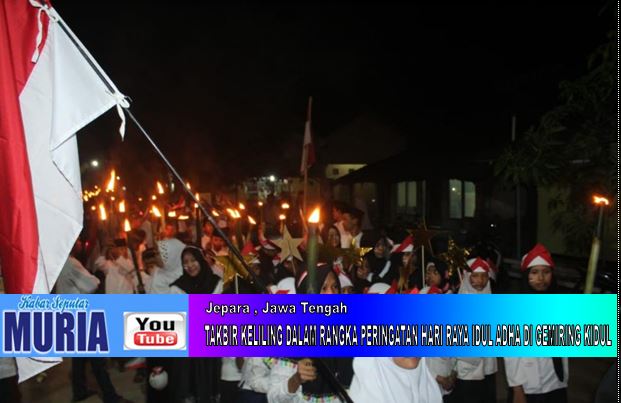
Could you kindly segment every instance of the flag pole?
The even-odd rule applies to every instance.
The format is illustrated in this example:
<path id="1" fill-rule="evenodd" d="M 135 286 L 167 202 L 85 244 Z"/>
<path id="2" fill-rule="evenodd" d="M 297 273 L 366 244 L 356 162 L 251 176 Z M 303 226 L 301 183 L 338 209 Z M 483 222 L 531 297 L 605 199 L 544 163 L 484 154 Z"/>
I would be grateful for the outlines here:
<path id="1" fill-rule="evenodd" d="M 308 170 L 305 166 L 304 173 L 303 191 L 304 195 L 303 200 L 303 205 L 302 209 L 304 214 L 306 214 L 307 208 L 307 200 L 308 180 Z"/>
<path id="2" fill-rule="evenodd" d="M 214 219 L 211 215 L 186 186 L 182 178 L 153 140 L 128 108 L 123 108 L 129 117 L 134 123 L 152 146 L 173 175 L 174 175 L 193 201 L 198 204 L 200 209 L 204 216 L 214 226 L 214 230 L 222 237 L 226 244 L 250 275 L 251 281 L 251 285 L 260 293 L 269 293 L 267 288 L 258 278 L 250 268 L 243 258 L 239 250 L 235 247 L 231 241 L 218 226 Z M 106 86 L 111 93 L 115 95 L 120 94 L 110 83 L 106 77 L 99 68 L 84 51 L 71 34 L 61 18 L 57 23 L 66 32 L 69 38 Z M 334 383 L 347 403 L 352 401 L 347 392 L 332 373 L 328 370 L 327 376 L 329 381 Z M 325 366 L 321 358 L 317 358 L 316 361 Z"/>
<path id="3" fill-rule="evenodd" d="M 309 150 L 306 144 L 306 131 L 309 130 L 310 131 L 311 118 L 312 102 L 312 96 L 309 96 L 307 110 L 307 118 L 305 128 L 303 151 L 303 161 L 304 167 L 303 191 L 304 195 L 303 200 L 303 213 L 305 217 L 307 214 L 307 209 L 308 177 L 308 166 Z"/>
<path id="4" fill-rule="evenodd" d="M 255 288 L 259 293 L 269 293 L 266 287 L 258 278 L 250 268 L 243 258 L 240 251 L 218 225 L 213 217 L 199 201 L 193 193 L 188 189 L 180 175 L 139 122 L 128 108 L 125 108 L 125 111 L 132 122 L 136 125 L 139 130 L 145 137 L 165 164 L 174 177 L 178 180 L 182 188 L 198 206 L 203 215 L 212 225 L 217 234 L 224 240 L 230 250 L 250 276 L 250 280 L 251 286 Z"/>

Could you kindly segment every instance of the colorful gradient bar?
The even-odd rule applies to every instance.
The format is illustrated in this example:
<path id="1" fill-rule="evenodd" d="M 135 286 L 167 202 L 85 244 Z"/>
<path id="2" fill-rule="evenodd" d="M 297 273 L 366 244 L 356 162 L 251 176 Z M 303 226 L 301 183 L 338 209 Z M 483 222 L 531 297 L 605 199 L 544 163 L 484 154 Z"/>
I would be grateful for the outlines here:
<path id="1" fill-rule="evenodd" d="M 528 357 L 614 357 L 617 353 L 617 294 L 602 295 L 190 295 L 190 356 L 276 356 L 299 357 L 355 356 L 391 356 Z M 321 325 L 350 325 L 357 330 L 358 346 L 307 346 L 294 343 L 287 345 L 287 325 L 290 329 L 289 336 L 295 336 L 294 330 L 304 326 L 316 326 L 317 334 Z M 252 329 L 256 339 L 257 329 L 265 335 L 265 328 L 257 325 L 281 325 L 283 329 L 283 346 L 239 345 L 232 346 L 212 345 L 219 340 L 208 337 L 215 328 L 209 325 L 237 325 L 239 342 L 242 338 L 241 330 L 250 331 L 249 325 L 255 325 Z M 416 325 L 418 332 L 417 346 L 371 345 L 361 342 L 363 326 L 383 324 L 402 325 Z M 571 325 L 580 325 L 580 346 L 574 336 L 572 344 L 564 346 L 536 345 L 537 325 L 564 325 L 566 341 Z M 500 346 L 495 344 L 498 325 L 519 325 L 521 338 L 520 345 Z M 494 345 L 473 345 L 472 325 L 489 325 L 489 335 Z M 307 306 L 339 306 L 342 302 L 347 308 L 347 314 L 334 313 L 329 316 L 315 313 L 304 312 L 303 303 Z M 592 337 L 586 340 L 584 336 L 585 325 L 597 325 L 599 336 L 605 338 L 604 345 L 596 345 Z M 439 338 L 428 337 L 423 341 L 422 325 L 439 325 L 442 331 Z M 532 345 L 524 345 L 523 325 L 532 325 Z M 213 313 L 215 305 L 230 312 L 247 309 L 250 313 Z M 295 313 L 263 313 L 267 304 L 276 310 L 295 311 Z M 450 341 L 457 342 L 447 346 L 446 325 L 453 326 Z M 465 327 L 469 333 L 468 344 L 463 337 L 457 337 Z M 370 343 L 383 341 L 371 336 Z M 245 337 L 246 345 L 250 337 Z M 205 324 L 210 332 L 206 333 Z"/>
<path id="2" fill-rule="evenodd" d="M 259 357 L 272 356 L 299 357 L 374 356 L 493 357 L 615 357 L 617 353 L 617 294 L 581 295 L 375 295 L 0 295 L 2 348 L 0 356 L 21 356 L 196 357 L 219 356 Z M 90 318 L 93 311 L 105 316 L 106 351 L 77 351 L 90 341 L 91 326 L 79 326 L 79 316 Z M 517 325 L 520 331 L 520 345 L 496 345 L 498 326 Z M 557 345 L 545 345 L 536 343 L 546 339 L 543 330 L 559 330 L 563 324 L 565 345 L 558 345 L 560 338 L 552 339 Z M 391 325 L 399 330 L 401 346 L 381 331 Z M 481 326 L 481 339 L 492 344 L 475 345 L 473 330 L 475 325 Z M 524 345 L 524 325 L 532 325 L 531 344 Z M 165 343 L 178 337 L 175 349 L 167 347 Z M 66 302 L 62 309 L 49 305 L 58 300 Z M 45 320 L 39 312 L 55 312 Z M 151 347 L 149 340 L 158 340 L 159 345 Z M 147 317 L 161 323 L 145 322 Z M 574 326 L 580 326 L 579 338 Z M 147 341 L 138 350 L 135 345 Z M 453 332 L 447 338 L 447 327 Z M 138 321 L 145 321 L 141 330 Z M 35 334 L 46 335 L 36 339 Z M 350 345 L 338 344 L 349 341 Z"/>

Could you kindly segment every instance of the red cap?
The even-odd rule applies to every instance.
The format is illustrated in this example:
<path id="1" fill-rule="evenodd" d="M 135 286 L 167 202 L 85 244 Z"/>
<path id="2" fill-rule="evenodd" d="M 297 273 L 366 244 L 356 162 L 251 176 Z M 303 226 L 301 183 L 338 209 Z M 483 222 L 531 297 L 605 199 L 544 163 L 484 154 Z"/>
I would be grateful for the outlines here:
<path id="1" fill-rule="evenodd" d="M 491 269 L 490 265 L 484 260 L 480 258 L 476 257 L 478 258 L 468 260 L 467 263 L 469 267 L 471 272 L 482 272 L 489 273 Z"/>
<path id="2" fill-rule="evenodd" d="M 412 252 L 413 250 L 413 236 L 409 235 L 399 244 L 395 246 L 391 252 L 392 253 Z"/>
<path id="3" fill-rule="evenodd" d="M 554 267 L 554 263 L 550 253 L 542 244 L 538 244 L 522 258 L 521 269 L 522 271 L 526 271 L 531 267 L 541 265 L 545 266 Z"/>

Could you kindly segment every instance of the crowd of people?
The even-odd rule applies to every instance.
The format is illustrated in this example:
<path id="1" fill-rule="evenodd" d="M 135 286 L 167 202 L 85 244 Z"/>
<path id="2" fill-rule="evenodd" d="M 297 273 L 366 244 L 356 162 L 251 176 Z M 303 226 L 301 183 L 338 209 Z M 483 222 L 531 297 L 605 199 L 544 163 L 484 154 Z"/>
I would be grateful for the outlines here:
<path id="1" fill-rule="evenodd" d="M 137 368 L 135 382 L 144 382 L 148 402 L 266 402 L 277 403 L 342 401 L 344 390 L 355 403 L 374 402 L 496 402 L 498 358 L 449 358 L 417 357 L 295 359 L 280 357 L 249 358 L 223 357 L 219 358 L 163 358 L 137 359 L 123 364 L 128 368 Z M 308 293 L 309 285 L 305 262 L 307 234 L 303 220 L 293 223 L 291 233 L 301 238 L 297 252 L 283 257 L 279 245 L 284 238 L 293 236 L 278 221 L 261 223 L 243 239 L 239 239 L 241 231 L 234 231 L 230 222 L 222 215 L 215 221 L 205 220 L 200 234 L 194 234 L 194 239 L 177 234 L 177 224 L 154 222 L 147 219 L 134 221 L 134 228 L 122 238 L 97 237 L 85 248 L 78 242 L 61 273 L 55 287 L 57 293 L 183 293 L 190 294 L 267 292 L 272 293 Z M 325 217 L 320 227 L 320 248 L 314 288 L 323 294 L 353 293 L 488 294 L 495 292 L 496 269 L 489 256 L 473 254 L 459 273 L 450 273 L 447 263 L 432 256 L 422 262 L 411 234 L 395 241 L 384 231 L 362 230 L 363 211 L 337 202 L 332 209 L 331 220 Z M 567 402 L 568 364 L 567 358 L 504 358 L 504 366 L 511 402 Z M 553 293 L 557 291 L 552 257 L 543 245 L 537 245 L 522 258 L 523 293 Z M 106 403 L 122 401 L 106 373 L 104 359 L 74 358 L 72 374 L 74 401 L 81 401 L 93 394 L 85 386 L 85 364 L 89 361 Z M 235 273 L 229 276 L 219 257 L 230 255 L 227 237 L 240 246 L 255 280 L 249 282 L 247 274 Z"/>

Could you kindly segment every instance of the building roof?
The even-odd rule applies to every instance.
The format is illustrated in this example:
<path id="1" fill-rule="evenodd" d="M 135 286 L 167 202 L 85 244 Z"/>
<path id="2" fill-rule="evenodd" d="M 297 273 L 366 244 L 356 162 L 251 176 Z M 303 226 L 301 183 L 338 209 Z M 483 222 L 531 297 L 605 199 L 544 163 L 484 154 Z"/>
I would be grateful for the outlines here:
<path id="1" fill-rule="evenodd" d="M 464 154 L 452 155 L 445 153 L 430 154 L 426 151 L 407 150 L 398 154 L 369 165 L 336 180 L 337 183 L 380 182 L 397 182 L 407 180 L 446 179 L 459 179 L 476 181 L 490 178 L 493 174 L 492 160 L 468 154 L 467 159 Z"/>

